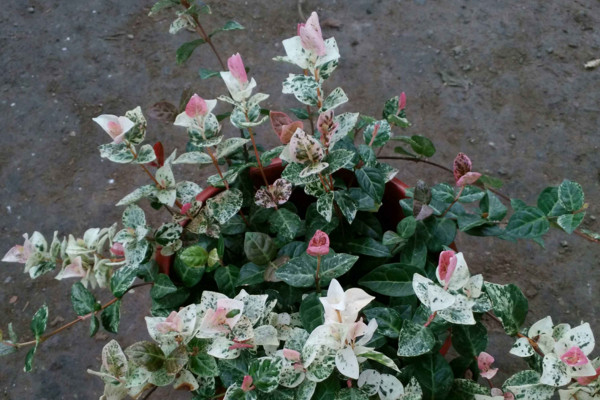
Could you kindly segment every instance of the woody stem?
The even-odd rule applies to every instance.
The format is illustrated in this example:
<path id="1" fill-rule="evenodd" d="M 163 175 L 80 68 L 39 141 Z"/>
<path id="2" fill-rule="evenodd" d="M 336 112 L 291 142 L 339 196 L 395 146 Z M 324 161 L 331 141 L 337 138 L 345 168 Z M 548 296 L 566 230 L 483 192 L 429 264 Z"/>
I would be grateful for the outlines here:
<path id="1" fill-rule="evenodd" d="M 321 292 L 320 285 L 320 271 L 321 255 L 317 255 L 317 266 L 315 276 L 315 280 L 317 294 Z"/>

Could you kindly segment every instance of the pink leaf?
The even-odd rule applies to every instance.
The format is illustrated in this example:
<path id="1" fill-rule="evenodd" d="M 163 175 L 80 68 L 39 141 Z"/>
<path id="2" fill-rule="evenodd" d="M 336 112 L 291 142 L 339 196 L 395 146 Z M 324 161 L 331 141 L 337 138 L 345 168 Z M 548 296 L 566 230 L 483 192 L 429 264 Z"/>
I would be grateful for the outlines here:
<path id="1" fill-rule="evenodd" d="M 187 104 L 185 110 L 186 114 L 191 118 L 195 118 L 199 116 L 203 116 L 207 114 L 208 110 L 207 104 L 206 104 L 205 100 L 196 94 L 194 94 L 190 99 Z"/>
<path id="2" fill-rule="evenodd" d="M 241 388 L 245 393 L 254 389 L 254 386 L 252 385 L 253 381 L 253 379 L 250 375 L 246 375 L 243 379 L 243 383 L 242 383 Z"/>
<path id="3" fill-rule="evenodd" d="M 242 84 L 246 84 L 248 81 L 247 75 L 243 61 L 240 54 L 236 53 L 229 58 L 227 64 L 228 68 L 232 75 L 236 80 Z"/>
<path id="4" fill-rule="evenodd" d="M 399 99 L 398 110 L 399 112 L 406 108 L 406 96 L 405 92 L 402 92 L 400 95 Z"/>
<path id="5" fill-rule="evenodd" d="M 114 242 L 110 249 L 110 252 L 115 255 L 118 256 L 124 256 L 125 252 L 124 253 L 124 248 L 122 244 L 123 243 L 115 242 Z"/>
<path id="6" fill-rule="evenodd" d="M 328 235 L 324 232 L 320 230 L 317 230 L 310 241 L 307 250 L 307 254 L 314 256 L 323 255 L 328 254 L 330 250 L 329 247 L 330 243 Z"/>
<path id="7" fill-rule="evenodd" d="M 587 357 L 579 347 L 573 346 L 559 358 L 567 365 L 572 367 L 584 365 L 588 363 L 589 361 Z"/>
<path id="8" fill-rule="evenodd" d="M 324 56 L 326 53 L 325 44 L 323 39 L 318 17 L 315 11 L 311 15 L 308 19 L 305 24 L 299 24 L 297 29 L 300 37 L 302 46 L 306 49 L 315 53 L 319 56 Z"/>
<path id="9" fill-rule="evenodd" d="M 450 250 L 440 252 L 438 267 L 437 266 L 437 271 L 438 276 L 444 283 L 444 289 L 447 290 L 450 280 L 455 270 L 457 263 L 457 258 L 454 251 Z"/>
<path id="10" fill-rule="evenodd" d="M 492 379 L 496 374 L 499 368 L 491 368 L 491 365 L 494 361 L 494 357 L 489 354 L 485 352 L 481 352 L 477 358 L 478 366 L 481 376 L 488 379 Z"/>

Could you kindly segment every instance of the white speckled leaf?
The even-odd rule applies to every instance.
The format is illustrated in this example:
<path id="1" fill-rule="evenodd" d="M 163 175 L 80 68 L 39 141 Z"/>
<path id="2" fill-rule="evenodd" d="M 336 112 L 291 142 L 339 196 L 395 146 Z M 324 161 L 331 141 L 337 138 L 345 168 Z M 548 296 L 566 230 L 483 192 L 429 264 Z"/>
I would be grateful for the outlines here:
<path id="1" fill-rule="evenodd" d="M 223 337 L 216 337 L 212 342 L 207 349 L 207 354 L 220 359 L 234 359 L 240 356 L 240 349 L 231 349 L 229 348 L 235 344 L 234 342 Z"/>
<path id="2" fill-rule="evenodd" d="M 348 377 L 354 379 L 359 379 L 359 367 L 357 358 L 352 347 L 348 346 L 340 350 L 336 354 L 335 359 L 335 363 L 337 368 L 339 372 Z"/>
<path id="3" fill-rule="evenodd" d="M 432 350 L 435 344 L 435 338 L 429 328 L 418 324 L 416 324 L 409 320 L 404 320 L 399 336 L 398 349 L 397 354 L 404 357 L 413 357 L 428 353 Z"/>
<path id="4" fill-rule="evenodd" d="M 317 90 L 320 89 L 320 84 L 316 81 L 314 77 L 308 75 L 290 74 L 283 83 L 283 88 L 282 93 L 287 94 L 294 94 L 297 100 L 304 104 L 311 106 L 317 106 L 318 103 Z"/>
<path id="5" fill-rule="evenodd" d="M 380 383 L 378 392 L 381 400 L 395 400 L 400 398 L 404 393 L 404 388 L 401 382 L 397 378 L 392 375 L 386 374 L 381 374 Z"/>
<path id="6" fill-rule="evenodd" d="M 556 355 L 552 354 L 545 354 L 543 361 L 543 371 L 541 379 L 540 377 L 540 382 L 546 385 L 557 387 L 565 385 L 570 382 L 570 378 L 567 372 L 567 368 L 566 364 L 561 361 Z"/>
<path id="7" fill-rule="evenodd" d="M 262 325 L 254 329 L 254 341 L 255 345 L 262 345 L 262 346 L 266 345 L 279 346 L 278 334 L 277 329 L 270 325 Z"/>
<path id="8" fill-rule="evenodd" d="M 128 364 L 127 359 L 123 351 L 120 346 L 116 340 L 112 340 L 104 346 L 102 352 L 102 365 L 107 373 L 117 378 L 124 377 L 127 375 L 128 369 Z"/>
<path id="9" fill-rule="evenodd" d="M 242 192 L 238 189 L 232 188 L 206 201 L 206 205 L 209 215 L 217 220 L 220 224 L 224 224 L 235 215 L 236 215 L 242 206 L 243 198 Z"/>
<path id="10" fill-rule="evenodd" d="M 509 352 L 509 353 L 519 357 L 528 357 L 533 355 L 534 351 L 529 342 L 527 338 L 523 337 L 517 339 Z"/>
<path id="11" fill-rule="evenodd" d="M 173 385 L 175 390 L 183 390 L 194 391 L 198 389 L 199 385 L 195 377 L 190 371 L 186 370 L 181 370 L 178 375 Z"/>
<path id="12" fill-rule="evenodd" d="M 472 306 L 473 302 L 465 296 L 459 294 L 454 296 L 455 300 L 452 305 L 442 310 L 438 310 L 438 315 L 442 318 L 447 321 L 455 324 L 468 325 L 474 325 L 476 322 L 472 310 Z"/>
<path id="13" fill-rule="evenodd" d="M 338 87 L 331 92 L 324 101 L 321 108 L 321 113 L 335 108 L 342 104 L 346 103 L 349 100 L 342 88 Z"/>

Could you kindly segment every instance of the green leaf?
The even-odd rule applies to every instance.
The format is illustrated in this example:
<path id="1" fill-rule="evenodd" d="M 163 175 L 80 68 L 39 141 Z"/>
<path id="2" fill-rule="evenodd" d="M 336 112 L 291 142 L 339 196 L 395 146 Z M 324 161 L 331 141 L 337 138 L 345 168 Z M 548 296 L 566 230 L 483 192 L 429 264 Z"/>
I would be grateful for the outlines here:
<path id="1" fill-rule="evenodd" d="M 152 299 L 159 299 L 166 296 L 174 293 L 177 291 L 177 287 L 175 286 L 167 275 L 163 274 L 159 274 L 154 283 L 150 292 Z"/>
<path id="2" fill-rule="evenodd" d="M 216 30 L 208 36 L 212 36 L 217 33 L 222 31 L 241 30 L 245 30 L 244 26 L 233 20 L 229 20 L 231 21 L 227 21 L 223 27 Z"/>
<path id="3" fill-rule="evenodd" d="M 258 284 L 264 282 L 265 268 L 257 265 L 253 263 L 248 263 L 243 265 L 240 271 L 237 282 L 236 281 L 236 286 L 253 285 Z"/>
<path id="4" fill-rule="evenodd" d="M 558 200 L 567 211 L 571 212 L 580 210 L 584 204 L 584 194 L 581 185 L 576 182 L 565 180 L 561 183 L 558 189 Z"/>
<path id="5" fill-rule="evenodd" d="M 422 325 L 413 322 L 409 320 L 404 320 L 399 334 L 399 338 L 397 354 L 402 357 L 416 357 L 428 353 L 434 348 L 436 341 L 431 329 Z"/>
<path id="6" fill-rule="evenodd" d="M 319 294 L 315 293 L 311 293 L 303 299 L 300 305 L 300 319 L 302 323 L 302 327 L 309 333 L 313 331 L 317 327 L 324 323 L 324 309 L 319 299 Z"/>
<path id="7" fill-rule="evenodd" d="M 508 234 L 516 238 L 534 238 L 539 237 L 546 233 L 549 230 L 550 226 L 549 222 L 545 214 L 539 209 L 535 207 L 525 207 L 515 212 L 511 217 L 507 226 L 506 231 Z"/>
<path id="8" fill-rule="evenodd" d="M 436 150 L 431 140 L 423 136 L 417 135 L 412 135 L 410 139 L 409 143 L 411 147 L 416 153 L 425 157 L 431 157 L 435 154 Z"/>
<path id="9" fill-rule="evenodd" d="M 24 371 L 29 373 L 32 369 L 33 360 L 35 353 L 37 349 L 37 343 L 34 347 L 29 350 L 26 356 L 25 361 Z"/>
<path id="10" fill-rule="evenodd" d="M 234 297 L 236 293 L 235 287 L 239 276 L 240 271 L 238 267 L 231 265 L 225 267 L 221 267 L 216 270 L 214 276 L 216 282 L 220 292 L 227 295 L 229 297 Z"/>
<path id="11" fill-rule="evenodd" d="M 92 337 L 98 332 L 100 325 L 100 323 L 96 315 L 93 315 L 90 321 L 89 336 Z"/>
<path id="12" fill-rule="evenodd" d="M 110 283 L 110 289 L 114 296 L 118 298 L 122 297 L 131 286 L 135 280 L 138 272 L 138 267 L 134 265 L 134 266 L 127 265 L 122 267 L 115 272 L 111 278 Z"/>
<path id="13" fill-rule="evenodd" d="M 473 400 L 475 395 L 479 395 L 490 396 L 490 390 L 471 380 L 463 379 L 455 379 L 451 390 L 450 397 L 451 400 Z"/>
<path id="14" fill-rule="evenodd" d="M 170 8 L 174 6 L 179 4 L 179 1 L 175 0 L 158 0 L 152 7 L 149 13 L 149 16 L 155 15 L 159 12 L 164 9 Z"/>
<path id="15" fill-rule="evenodd" d="M 394 309 L 386 307 L 374 307 L 364 310 L 363 312 L 369 320 L 376 319 L 378 326 L 377 330 L 383 335 L 389 337 L 394 338 L 398 337 L 402 327 L 402 321 L 399 313 Z"/>
<path id="16" fill-rule="evenodd" d="M 488 336 L 486 327 L 478 321 L 475 325 L 459 325 L 457 324 L 452 327 L 452 344 L 458 353 L 468 358 L 474 358 L 487 348 L 488 340 Z"/>
<path id="17" fill-rule="evenodd" d="M 204 39 L 195 39 L 197 40 L 190 41 L 185 43 L 178 48 L 176 52 L 176 61 L 178 65 L 182 64 L 190 58 L 196 48 L 202 44 L 206 43 Z"/>
<path id="18" fill-rule="evenodd" d="M 280 357 L 262 357 L 253 361 L 249 366 L 248 373 L 253 379 L 253 384 L 259 391 L 268 393 L 274 391 L 277 387 L 279 383 L 279 379 L 282 369 L 282 362 Z"/>
<path id="19" fill-rule="evenodd" d="M 502 180 L 497 178 L 482 174 L 478 181 L 486 187 L 490 187 L 496 189 L 500 188 L 504 185 L 503 184 Z"/>
<path id="20" fill-rule="evenodd" d="M 386 246 L 370 237 L 365 238 L 361 238 L 353 239 L 346 243 L 346 249 L 352 253 L 370 256 L 375 257 L 384 258 L 391 257 L 391 254 L 389 250 Z"/>
<path id="21" fill-rule="evenodd" d="M 206 250 L 202 247 L 197 245 L 188 247 L 178 254 L 178 256 L 185 265 L 191 268 L 195 268 L 204 267 L 208 259 L 208 254 Z"/>
<path id="22" fill-rule="evenodd" d="M 421 269 L 411 265 L 407 265 L 399 263 L 392 263 L 383 265 L 376 268 L 361 278 L 358 283 L 362 286 L 366 287 L 377 293 L 393 297 L 404 297 L 414 295 L 412 283 L 414 273 L 422 273 Z"/>
<path id="23" fill-rule="evenodd" d="M 30 325 L 31 330 L 33 333 L 37 342 L 45 331 L 47 326 L 48 316 L 48 309 L 47 305 L 43 305 L 33 316 Z"/>
<path id="24" fill-rule="evenodd" d="M 251 140 L 250 139 L 240 138 L 230 138 L 221 142 L 217 147 L 216 155 L 217 159 L 225 158 L 233 154 L 239 150 L 247 143 Z"/>
<path id="25" fill-rule="evenodd" d="M 157 344 L 147 341 L 136 342 L 125 350 L 125 353 L 132 364 L 140 366 L 151 372 L 157 371 L 163 367 L 165 360 L 165 354 Z"/>
<path id="26" fill-rule="evenodd" d="M 297 118 L 303 120 L 305 120 L 309 118 L 309 115 L 306 109 L 304 108 L 291 108 L 289 109 L 296 117 Z"/>
<path id="27" fill-rule="evenodd" d="M 317 199 L 316 208 L 318 213 L 324 218 L 326 222 L 330 222 L 332 220 L 333 212 L 333 207 L 334 193 L 329 192 L 322 195 Z"/>
<path id="28" fill-rule="evenodd" d="M 102 158 L 106 158 L 113 162 L 123 164 L 132 162 L 134 159 L 134 157 L 126 143 L 110 143 L 99 146 L 100 154 Z"/>
<path id="29" fill-rule="evenodd" d="M 557 222 L 562 229 L 569 234 L 572 234 L 579 225 L 580 225 L 584 218 L 586 212 L 580 212 L 575 214 L 567 214 L 559 216 Z"/>
<path id="30" fill-rule="evenodd" d="M 300 231 L 302 225 L 300 217 L 296 214 L 287 209 L 279 208 L 273 213 L 269 219 L 270 231 L 277 234 L 279 238 L 286 242 L 294 239 Z"/>
<path id="31" fill-rule="evenodd" d="M 357 206 L 353 198 L 349 196 L 347 192 L 343 190 L 339 190 L 334 192 L 334 199 L 338 206 L 340 210 L 349 223 L 352 223 L 356 215 L 357 211 Z"/>
<path id="32" fill-rule="evenodd" d="M 494 314 L 500 319 L 507 334 L 513 336 L 517 334 L 526 317 L 528 309 L 528 303 L 527 299 L 519 288 L 513 284 L 501 285 L 485 282 L 485 289 L 492 303 Z"/>
<path id="33" fill-rule="evenodd" d="M 199 75 L 202 80 L 207 79 L 216 76 L 220 76 L 220 72 L 219 71 L 215 71 L 203 68 L 200 68 L 199 71 Z"/>
<path id="34" fill-rule="evenodd" d="M 499 200 L 497 196 L 492 193 L 491 191 L 487 190 L 486 192 L 486 196 L 481 200 L 480 205 L 481 211 L 488 214 L 487 219 L 491 221 L 500 221 L 506 216 L 507 212 L 507 207 Z"/>
<path id="35" fill-rule="evenodd" d="M 391 128 L 389 124 L 386 120 L 372 121 L 365 129 L 363 133 L 364 141 L 365 143 L 374 147 L 380 147 L 386 144 L 389 140 L 391 136 Z M 377 125 L 378 127 L 374 141 L 372 140 L 375 129 Z"/>
<path id="36" fill-rule="evenodd" d="M 101 319 L 102 325 L 106 331 L 117 334 L 120 322 L 120 310 L 121 302 L 122 301 L 118 300 L 106 308 L 102 311 L 101 315 Z"/>
<path id="37" fill-rule="evenodd" d="M 538 197 L 537 202 L 537 207 L 543 212 L 547 215 L 549 215 L 558 201 L 558 187 L 547 187 L 542 191 Z"/>
<path id="38" fill-rule="evenodd" d="M 315 79 L 315 78 L 309 75 L 290 74 L 283 83 L 282 93 L 287 94 L 294 94 L 297 100 L 304 104 L 311 106 L 317 106 L 318 102 L 317 91 L 320 85 Z"/>
<path id="39" fill-rule="evenodd" d="M 360 390 L 355 388 L 344 388 L 338 392 L 335 398 L 335 400 L 367 400 L 370 398 L 367 394 Z"/>
<path id="40" fill-rule="evenodd" d="M 124 211 L 122 217 L 122 222 L 125 227 L 134 228 L 141 226 L 146 226 L 146 221 L 144 212 L 139 206 L 132 204 L 127 207 Z"/>
<path id="41" fill-rule="evenodd" d="M 385 177 L 383 173 L 379 170 L 375 168 L 371 167 L 366 167 L 356 170 L 355 175 L 357 179 L 359 186 L 377 203 L 381 203 L 383 195 L 385 188 Z"/>
<path id="42" fill-rule="evenodd" d="M 211 356 L 203 352 L 200 352 L 195 355 L 190 356 L 188 367 L 189 370 L 198 376 L 203 377 L 210 377 L 219 375 L 219 370 L 215 359 Z"/>
<path id="43" fill-rule="evenodd" d="M 453 384 L 454 375 L 451 368 L 443 356 L 438 353 L 434 353 L 420 357 L 414 365 L 414 376 L 419 383 L 426 399 L 444 399 L 448 394 Z"/>
<path id="44" fill-rule="evenodd" d="M 458 201 L 461 203 L 470 203 L 481 200 L 485 195 L 487 193 L 478 188 L 474 186 L 465 186 Z"/>
<path id="45" fill-rule="evenodd" d="M 81 282 L 77 282 L 72 286 L 71 291 L 71 302 L 73 306 L 75 312 L 78 316 L 82 316 L 86 315 L 95 311 L 96 300 L 92 293 L 87 289 L 83 285 Z"/>
<path id="46" fill-rule="evenodd" d="M 174 350 L 166 357 L 164 366 L 168 374 L 173 375 L 180 371 L 187 363 L 189 358 L 187 349 L 185 345 L 181 345 Z"/>
<path id="47" fill-rule="evenodd" d="M 277 252 L 277 248 L 271 237 L 266 234 L 259 232 L 246 232 L 244 243 L 244 251 L 248 260 L 258 265 L 262 265 L 266 264 L 274 258 Z"/>
<path id="48" fill-rule="evenodd" d="M 183 231 L 183 227 L 176 223 L 170 222 L 172 223 L 166 223 L 160 226 L 155 232 L 154 237 L 157 243 L 162 246 L 167 246 L 179 240 L 180 236 Z"/>
<path id="49" fill-rule="evenodd" d="M 416 226 L 416 219 L 412 216 L 407 216 L 399 222 L 396 230 L 399 236 L 404 239 L 407 239 L 411 237 L 415 234 Z"/>

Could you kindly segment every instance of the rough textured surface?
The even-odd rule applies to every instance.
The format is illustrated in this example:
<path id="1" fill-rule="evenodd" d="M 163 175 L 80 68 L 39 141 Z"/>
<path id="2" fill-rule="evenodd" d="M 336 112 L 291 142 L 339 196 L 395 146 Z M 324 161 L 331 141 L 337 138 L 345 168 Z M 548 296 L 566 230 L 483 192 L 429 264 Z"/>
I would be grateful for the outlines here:
<path id="1" fill-rule="evenodd" d="M 430 0 L 376 1 L 307 0 L 301 5 L 306 16 L 313 8 L 319 12 L 326 37 L 335 35 L 343 58 L 328 87 L 343 86 L 350 100 L 343 110 L 379 115 L 384 101 L 404 90 L 408 96 L 408 112 L 413 125 L 409 132 L 431 136 L 439 149 L 434 160 L 449 166 L 459 150 L 470 155 L 476 169 L 505 179 L 504 193 L 531 203 L 547 184 L 558 185 L 564 177 L 581 181 L 590 204 L 584 227 L 600 231 L 599 206 L 592 200 L 600 197 L 599 174 L 600 70 L 584 70 L 584 62 L 600 57 L 599 10 L 594 0 L 497 1 L 493 0 L 440 2 Z M 119 219 L 121 210 L 111 206 L 133 187 L 147 182 L 143 172 L 101 161 L 96 147 L 109 139 L 90 119 L 102 113 L 119 114 L 140 104 L 145 109 L 160 99 L 177 102 L 183 87 L 190 86 L 202 96 L 212 98 L 226 91 L 220 80 L 200 81 L 197 76 L 198 67 L 218 68 L 207 46 L 200 49 L 184 67 L 174 65 L 176 46 L 194 37 L 190 32 L 172 37 L 168 33 L 169 18 L 148 19 L 149 0 L 92 0 L 80 2 L 30 0 L 26 2 L 6 2 L 0 11 L 1 82 L 0 117 L 0 204 L 0 254 L 19 241 L 22 233 L 38 230 L 49 236 L 54 232 L 81 234 L 86 227 L 107 225 Z M 517 282 L 530 299 L 529 324 L 548 314 L 574 325 L 585 319 L 600 333 L 598 245 L 556 231 L 548 236 L 545 252 L 532 242 L 502 243 L 496 240 L 458 237 L 457 242 L 474 273 L 484 273 L 487 279 L 498 283 Z M 86 337 L 87 326 L 80 325 L 42 345 L 32 374 L 22 373 L 24 353 L 1 360 L 0 397 L 8 399 L 93 399 L 101 393 L 102 381 L 85 373 L 86 368 L 99 368 L 101 348 L 109 336 Z M 294 34 L 300 18 L 296 1 L 232 1 L 214 3 L 214 16 L 206 25 L 214 28 L 233 17 L 249 29 L 215 38 L 223 56 L 240 51 L 263 92 L 272 94 L 266 106 L 281 109 L 295 104 L 291 96 L 280 95 L 281 82 L 293 68 L 269 60 L 284 52 L 279 41 Z M 0 324 L 3 330 L 11 320 L 23 337 L 28 337 L 29 318 L 44 302 L 50 306 L 50 320 L 55 327 L 74 318 L 69 301 L 70 282 L 58 282 L 48 275 L 31 282 L 18 265 L 3 264 L 0 279 Z M 125 298 L 121 342 L 125 346 L 146 335 L 142 320 L 148 307 L 146 289 Z M 402 179 L 412 185 L 420 175 L 430 182 L 451 181 L 451 174 L 425 166 L 399 164 Z M 175 128 L 152 121 L 148 137 L 182 149 L 187 135 Z M 522 363 L 507 354 L 511 341 L 494 329 L 492 353 L 503 371 Z M 260 128 L 262 144 L 274 144 L 276 137 L 266 126 Z M 202 181 L 194 169 L 178 169 L 175 174 Z M 98 297 L 106 301 L 111 296 L 99 290 Z M 226 124 L 225 133 L 235 135 L 234 128 Z"/>

